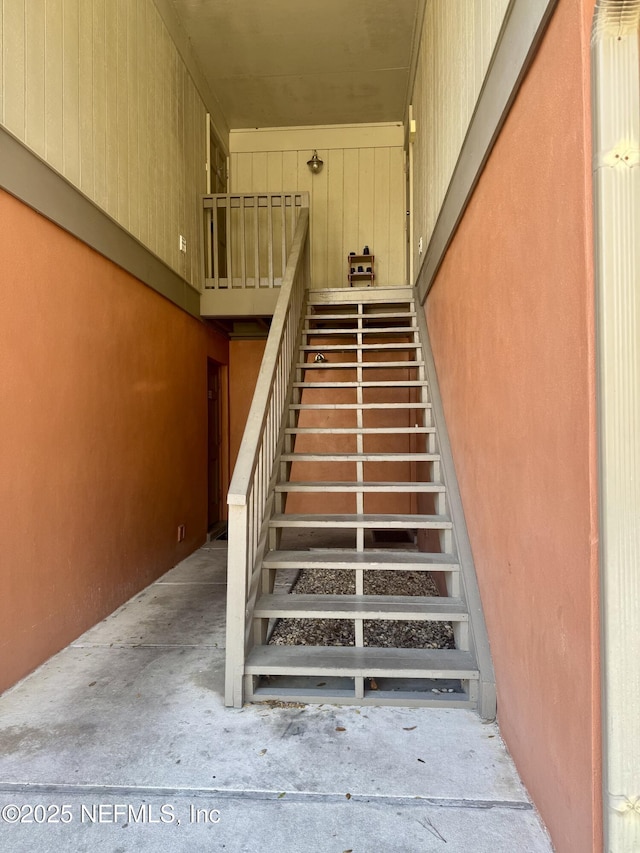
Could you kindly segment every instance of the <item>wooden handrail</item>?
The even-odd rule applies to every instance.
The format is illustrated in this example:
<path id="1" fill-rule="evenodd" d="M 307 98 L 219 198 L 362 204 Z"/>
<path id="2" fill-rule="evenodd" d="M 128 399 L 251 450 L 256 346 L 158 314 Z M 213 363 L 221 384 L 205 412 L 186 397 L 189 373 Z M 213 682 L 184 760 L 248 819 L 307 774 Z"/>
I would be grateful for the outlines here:
<path id="1" fill-rule="evenodd" d="M 297 356 L 296 346 L 298 341 L 309 278 L 309 209 L 304 207 L 300 212 L 258 378 L 254 395 L 227 498 L 229 507 L 228 526 L 227 618 L 226 645 L 225 704 L 238 707 L 243 703 L 244 663 L 251 640 L 255 601 L 259 590 L 261 558 L 267 547 L 267 523 L 271 510 L 271 484 L 274 477 L 283 424 Z"/>

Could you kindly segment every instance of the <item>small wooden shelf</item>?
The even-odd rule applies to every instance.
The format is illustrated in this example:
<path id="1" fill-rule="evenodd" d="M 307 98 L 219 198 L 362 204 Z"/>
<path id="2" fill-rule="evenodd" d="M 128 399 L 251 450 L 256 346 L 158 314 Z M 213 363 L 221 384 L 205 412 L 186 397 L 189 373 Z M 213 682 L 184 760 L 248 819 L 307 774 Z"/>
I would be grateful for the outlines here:
<path id="1" fill-rule="evenodd" d="M 372 254 L 361 254 L 357 255 L 349 255 L 347 259 L 348 267 L 348 277 L 349 285 L 367 283 L 367 286 L 373 285 L 375 277 L 375 269 L 374 264 L 375 256 Z M 358 270 L 362 267 L 362 271 Z"/>

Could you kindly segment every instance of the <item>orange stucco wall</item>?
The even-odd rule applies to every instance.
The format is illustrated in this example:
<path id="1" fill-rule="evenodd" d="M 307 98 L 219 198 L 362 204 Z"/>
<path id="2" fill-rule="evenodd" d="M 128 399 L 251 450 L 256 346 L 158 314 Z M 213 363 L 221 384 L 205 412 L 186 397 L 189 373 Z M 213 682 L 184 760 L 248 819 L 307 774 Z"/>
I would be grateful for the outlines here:
<path id="1" fill-rule="evenodd" d="M 266 340 L 232 340 L 229 344 L 230 408 L 230 454 L 232 471 L 236 461 L 264 352 Z M 355 464 L 320 462 L 297 462 L 293 464 L 290 479 L 304 481 L 346 481 L 356 479 Z M 356 436 L 335 435 L 298 435 L 295 441 L 295 452 L 356 452 Z M 354 411 L 305 411 L 300 414 L 298 426 L 306 428 L 353 427 L 357 425 Z M 365 496 L 365 510 L 369 512 L 412 512 L 412 503 L 410 495 L 369 494 Z M 287 513 L 327 513 L 327 495 L 291 493 L 285 498 Z M 410 463 L 397 463 L 391 472 L 389 463 L 365 463 L 365 480 L 411 480 Z M 354 389 L 308 389 L 303 392 L 303 401 L 307 403 L 354 403 L 356 398 Z M 375 410 L 365 412 L 365 426 L 394 426 L 405 427 L 411 425 L 411 416 L 406 408 L 379 413 Z M 371 452 L 411 450 L 411 439 L 392 435 L 366 437 L 364 449 Z M 354 494 L 331 493 L 331 509 L 332 513 L 354 513 L 356 505 Z M 403 392 L 374 389 L 366 389 L 366 402 L 401 398 Z M 335 370 L 315 370 L 308 381 L 336 381 Z M 382 368 L 368 372 L 367 379 L 388 380 L 398 376 Z M 340 381 L 354 381 L 356 373 L 344 370 L 340 372 Z M 373 354 L 372 360 L 384 358 L 382 354 Z M 322 349 L 323 339 L 317 339 L 318 349 Z M 339 360 L 344 361 L 349 357 L 341 354 Z"/>
<path id="2" fill-rule="evenodd" d="M 351 514 L 357 511 L 356 495 L 352 493 L 332 492 L 328 501 L 326 493 L 293 493 L 286 498 L 286 512 L 291 513 L 314 513 Z M 356 463 L 315 461 L 293 463 L 289 479 L 296 481 L 337 482 L 357 480 Z M 358 443 L 355 434 L 299 434 L 295 440 L 295 451 L 321 454 L 357 452 Z M 306 371 L 303 378 L 308 382 L 356 382 L 356 354 L 326 351 L 327 368 Z M 304 410 L 300 413 L 298 427 L 310 429 L 354 428 L 358 426 L 356 410 Z M 370 513 L 410 513 L 413 501 L 409 494 L 371 493 L 364 495 L 364 511 Z M 364 462 L 363 473 L 365 481 L 407 481 L 411 479 L 411 462 L 370 462 Z M 308 388 L 303 390 L 301 400 L 302 404 L 355 404 L 357 400 L 356 388 Z M 362 446 L 364 453 L 407 452 L 412 449 L 412 438 L 401 434 L 363 435 Z M 406 427 L 412 425 L 411 411 L 405 408 L 384 410 L 364 410 L 362 426 L 367 427 Z M 411 389 L 397 388 L 363 388 L 363 403 L 406 401 L 410 399 Z M 365 381 L 387 381 L 415 378 L 415 371 L 408 369 L 402 371 L 382 367 L 366 369 Z M 315 335 L 312 339 L 320 352 L 327 345 L 335 345 L 335 339 Z M 388 360 L 390 356 L 383 352 L 367 352 L 365 361 L 372 362 Z M 332 362 L 349 363 L 353 361 L 354 369 L 337 369 L 331 367 Z M 394 357 L 399 361 L 409 357 L 397 351 Z M 372 335 L 367 338 L 368 344 L 380 340 Z M 314 353 L 310 353 L 307 360 L 312 362 Z"/>
<path id="3" fill-rule="evenodd" d="M 204 540 L 207 521 L 207 356 L 223 364 L 229 360 L 226 340 L 6 193 L 0 192 L 0 474 L 0 690 L 5 689 L 191 552 Z M 177 526 L 186 524 L 186 541 L 177 544 Z"/>
<path id="4" fill-rule="evenodd" d="M 593 2 L 561 0 L 441 268 L 427 302 L 427 317 L 479 579 L 496 670 L 500 727 L 523 778 L 548 827 L 558 853 L 601 850 L 598 640 L 598 606 L 594 389 L 594 336 L 591 216 L 588 41 Z"/>
<path id="5" fill-rule="evenodd" d="M 266 340 L 250 340 L 233 340 L 229 342 L 230 424 L 230 468 L 232 475 L 252 401 L 266 343 Z"/>

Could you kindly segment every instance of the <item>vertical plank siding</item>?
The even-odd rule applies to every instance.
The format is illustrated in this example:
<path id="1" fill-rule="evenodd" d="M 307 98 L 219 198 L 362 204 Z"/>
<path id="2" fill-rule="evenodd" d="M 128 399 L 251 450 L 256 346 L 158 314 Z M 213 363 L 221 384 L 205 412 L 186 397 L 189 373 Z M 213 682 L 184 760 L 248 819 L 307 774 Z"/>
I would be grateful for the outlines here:
<path id="1" fill-rule="evenodd" d="M 0 0 L 0 123 L 195 287 L 202 287 L 201 246 L 203 233 L 200 196 L 206 192 L 205 153 L 205 119 L 207 110 L 153 0 Z M 181 233 L 187 240 L 187 255 L 179 251 L 178 237 Z"/>
<path id="2" fill-rule="evenodd" d="M 94 127 L 93 122 L 93 95 L 94 91 L 93 78 L 93 11 L 91 5 L 87 3 L 80 3 L 79 8 L 79 116 L 80 132 L 80 179 L 79 188 L 90 198 L 95 200 L 94 187 L 93 142 Z"/>
<path id="3" fill-rule="evenodd" d="M 47 0 L 45 23 L 45 105 L 45 155 L 48 162 L 59 172 L 63 170 L 63 84 L 64 62 L 58 62 L 58 57 L 64 56 L 63 35 L 63 0 Z"/>
<path id="4" fill-rule="evenodd" d="M 62 41 L 63 45 L 62 82 L 62 166 L 61 171 L 73 185 L 79 187 L 81 180 L 80 115 L 80 21 L 78 4 L 63 1 L 63 24 Z"/>
<path id="5" fill-rule="evenodd" d="M 105 0 L 93 0 L 93 42 L 91 47 L 93 76 L 92 107 L 93 147 L 91 159 L 94 182 L 94 192 L 93 199 L 101 209 L 107 210 L 107 165 L 106 161 L 107 139 L 107 87 L 105 13 Z"/>
<path id="6" fill-rule="evenodd" d="M 359 195 L 360 191 L 359 170 L 359 151 L 355 149 L 349 149 L 344 152 L 344 178 L 343 191 L 344 202 L 343 245 L 347 247 L 341 254 L 343 263 L 345 263 L 345 257 L 351 251 L 358 253 L 363 250 L 363 246 L 359 246 Z M 376 250 L 374 245 L 374 255 Z M 347 273 L 345 269 L 343 275 Z M 379 278 L 378 283 L 382 283 Z"/>
<path id="7" fill-rule="evenodd" d="M 413 113 L 416 123 L 416 136 L 414 146 L 413 204 L 414 268 L 417 274 L 423 257 L 417 250 L 420 237 L 426 250 L 447 191 L 509 4 L 509 0 L 475 0 L 471 3 L 454 0 L 433 0 L 427 4 L 424 20 L 412 99 Z"/>
<path id="8" fill-rule="evenodd" d="M 4 113 L 4 75 L 3 62 L 0 60 L 0 120 Z M 2 6 L 0 6 L 0 58 L 3 54 L 4 44 L 4 17 L 2 13 Z"/>
<path id="9" fill-rule="evenodd" d="M 347 257 L 350 251 L 360 253 L 366 243 L 376 257 L 376 286 L 405 284 L 405 189 L 403 150 L 401 143 L 396 146 L 369 144 L 344 144 L 348 130 L 336 130 L 336 145 L 316 148 L 325 165 L 320 173 L 312 176 L 307 164 L 313 150 L 305 146 L 296 149 L 296 130 L 285 129 L 280 132 L 281 150 L 275 150 L 270 136 L 269 151 L 261 150 L 262 134 L 242 131 L 244 147 L 248 135 L 256 150 L 234 151 L 234 132 L 231 133 L 230 179 L 232 193 L 308 191 L 310 196 L 311 272 L 312 288 L 347 287 Z M 369 129 L 369 139 L 375 140 L 376 127 Z M 323 128 L 324 133 L 331 133 L 331 129 Z"/>
<path id="10" fill-rule="evenodd" d="M 25 78 L 26 82 L 25 105 L 25 141 L 30 148 L 41 157 L 45 157 L 45 11 L 45 0 L 34 0 L 24 5 L 25 13 Z"/>
<path id="11" fill-rule="evenodd" d="M 9 131 L 19 138 L 24 140 L 25 128 L 25 95 L 26 91 L 25 78 L 25 12 L 23 0 L 3 0 L 2 6 L 3 16 L 2 70 L 3 80 L 3 108 L 2 121 Z"/>

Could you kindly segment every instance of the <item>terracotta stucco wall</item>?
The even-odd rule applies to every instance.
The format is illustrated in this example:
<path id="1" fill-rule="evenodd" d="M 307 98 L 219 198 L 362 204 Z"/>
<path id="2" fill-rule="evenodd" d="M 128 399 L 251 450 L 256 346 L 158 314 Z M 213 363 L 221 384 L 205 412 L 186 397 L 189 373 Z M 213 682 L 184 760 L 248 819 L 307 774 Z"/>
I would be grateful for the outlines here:
<path id="1" fill-rule="evenodd" d="M 286 497 L 286 511 L 290 513 L 311 513 L 354 514 L 357 506 L 355 493 L 345 492 L 319 493 L 292 493 Z M 327 368 L 305 371 L 305 382 L 356 382 L 356 353 L 338 353 L 325 350 L 325 345 L 335 345 L 335 338 L 314 335 L 312 339 L 318 350 L 326 352 Z M 358 481 L 356 464 L 351 462 L 308 461 L 293 463 L 289 479 L 296 481 L 327 482 Z M 295 442 L 295 452 L 326 454 L 335 453 L 356 453 L 358 448 L 357 436 L 353 435 L 316 433 L 297 435 Z M 357 428 L 358 424 L 356 410 L 302 410 L 297 426 L 309 429 Z M 364 511 L 370 513 L 411 513 L 413 495 L 403 493 L 369 493 L 364 495 Z M 411 481 L 412 462 L 364 462 L 363 473 L 365 481 Z M 413 425 L 412 412 L 406 408 L 364 410 L 362 425 L 366 428 L 392 427 L 405 428 Z M 416 439 L 407 435 L 395 434 L 363 435 L 362 448 L 365 453 L 410 452 Z M 334 404 L 355 404 L 357 400 L 356 388 L 305 388 L 302 393 L 301 403 L 311 405 Z M 411 389 L 402 388 L 363 388 L 364 403 L 410 401 Z M 381 367 L 366 369 L 365 381 L 395 381 L 415 378 L 415 370 L 401 370 Z M 388 352 L 364 352 L 364 361 L 371 362 L 390 360 Z M 354 362 L 354 369 L 331 369 L 332 362 L 341 363 Z M 399 361 L 408 359 L 408 354 L 396 351 L 392 357 Z M 367 344 L 381 341 L 376 335 L 368 335 Z M 307 360 L 312 362 L 315 352 L 308 354 Z M 408 339 L 395 336 L 396 342 Z"/>
<path id="2" fill-rule="evenodd" d="M 229 375 L 230 397 L 230 470 L 232 476 L 252 401 L 266 343 L 266 340 L 234 340 L 229 342 Z"/>
<path id="3" fill-rule="evenodd" d="M 600 850 L 600 789 L 597 544 L 595 447 L 588 39 L 593 2 L 561 1 L 454 239 L 427 302 L 427 314 L 496 667 L 499 719 L 502 731 L 523 778 L 550 831 L 558 853 Z"/>
<path id="4" fill-rule="evenodd" d="M 7 194 L 0 192 L 0 497 L 0 690 L 9 686 L 191 552 L 204 540 L 207 521 L 207 356 L 223 363 L 228 361 L 227 341 Z M 177 525 L 186 524 L 186 541 L 177 544 Z"/>
<path id="5" fill-rule="evenodd" d="M 230 458 L 233 471 L 253 396 L 266 342 L 262 340 L 232 340 L 229 345 L 230 427 Z M 292 465 L 291 479 L 305 481 L 340 480 L 356 480 L 355 464 L 341 464 L 326 462 L 297 462 Z M 297 452 L 356 452 L 355 436 L 333 435 L 299 435 L 294 445 Z M 303 411 L 297 425 L 306 428 L 353 427 L 357 425 L 354 411 Z M 368 512 L 413 512 L 411 496 L 404 494 L 370 494 L 365 496 L 365 507 Z M 286 511 L 290 513 L 327 513 L 327 495 L 291 493 L 286 497 Z M 396 464 L 392 473 L 389 463 L 365 463 L 365 480 L 411 480 L 411 463 Z M 365 412 L 365 426 L 393 426 L 404 427 L 413 425 L 410 412 L 405 409 L 379 411 L 374 410 Z M 365 450 L 372 452 L 412 450 L 412 439 L 407 437 L 405 443 L 399 435 L 366 436 Z M 305 390 L 303 400 L 308 403 L 351 403 L 355 401 L 354 389 Z M 355 513 L 355 496 L 345 493 L 332 493 L 330 504 L 332 513 Z M 366 402 L 399 399 L 397 390 L 366 389 Z M 367 379 L 388 380 L 398 376 L 382 368 L 370 371 Z M 335 380 L 335 375 L 330 371 L 313 371 L 312 381 Z M 356 377 L 343 370 L 340 377 L 341 381 L 351 381 Z M 386 357 L 382 354 L 369 355 L 372 360 L 382 360 Z M 323 339 L 316 339 L 318 350 L 322 349 Z M 342 354 L 336 360 L 344 361 L 349 357 Z"/>

